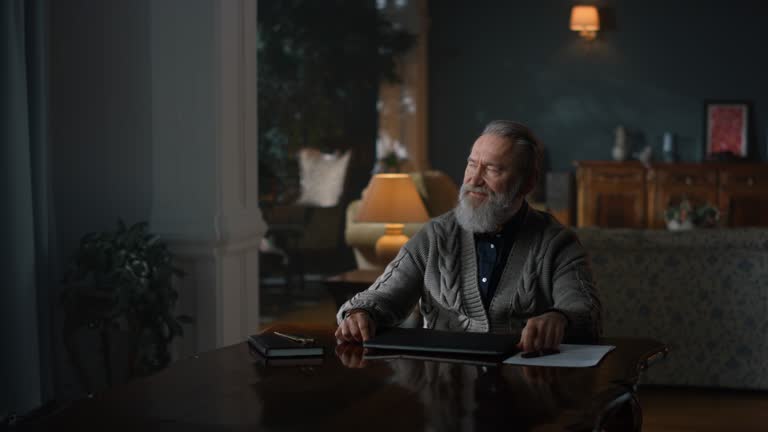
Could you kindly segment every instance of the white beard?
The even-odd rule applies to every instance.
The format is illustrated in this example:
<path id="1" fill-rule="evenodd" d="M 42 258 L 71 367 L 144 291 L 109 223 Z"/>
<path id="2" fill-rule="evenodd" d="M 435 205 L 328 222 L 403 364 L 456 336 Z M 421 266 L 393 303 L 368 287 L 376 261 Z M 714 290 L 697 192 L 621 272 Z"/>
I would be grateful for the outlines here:
<path id="1" fill-rule="evenodd" d="M 457 222 L 464 229 L 473 233 L 486 233 L 495 231 L 515 214 L 520 207 L 514 204 L 520 187 L 514 187 L 506 193 L 497 193 L 483 187 L 474 187 L 463 183 L 459 192 L 459 201 L 454 211 Z M 472 198 L 466 193 L 471 191 L 487 193 L 489 197 L 476 206 L 472 203 Z"/>

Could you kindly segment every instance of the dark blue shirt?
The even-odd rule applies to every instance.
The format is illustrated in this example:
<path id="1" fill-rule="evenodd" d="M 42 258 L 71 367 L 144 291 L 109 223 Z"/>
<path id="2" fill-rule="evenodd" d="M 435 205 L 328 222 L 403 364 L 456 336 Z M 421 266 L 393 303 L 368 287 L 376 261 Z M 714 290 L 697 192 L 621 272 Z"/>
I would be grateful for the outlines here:
<path id="1" fill-rule="evenodd" d="M 519 227 L 523 221 L 528 209 L 528 203 L 524 201 L 522 206 L 514 216 L 502 226 L 498 232 L 490 233 L 475 234 L 475 241 L 478 270 L 478 283 L 484 308 L 488 310 L 490 302 L 494 294 L 516 236 Z"/>

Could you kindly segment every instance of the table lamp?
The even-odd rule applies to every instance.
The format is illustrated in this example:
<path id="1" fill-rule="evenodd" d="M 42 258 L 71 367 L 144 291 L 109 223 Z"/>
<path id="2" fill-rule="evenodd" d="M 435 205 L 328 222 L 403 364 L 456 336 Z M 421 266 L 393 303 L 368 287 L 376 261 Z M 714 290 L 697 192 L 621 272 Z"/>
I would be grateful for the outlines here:
<path id="1" fill-rule="evenodd" d="M 371 180 L 365 193 L 356 218 L 356 222 L 377 222 L 386 224 L 385 234 L 378 239 L 375 246 L 376 256 L 383 262 L 389 263 L 393 260 L 403 245 L 407 242 L 408 238 L 403 232 L 404 222 L 425 222 L 429 220 L 429 216 L 413 181 L 409 174 L 377 174 Z"/>

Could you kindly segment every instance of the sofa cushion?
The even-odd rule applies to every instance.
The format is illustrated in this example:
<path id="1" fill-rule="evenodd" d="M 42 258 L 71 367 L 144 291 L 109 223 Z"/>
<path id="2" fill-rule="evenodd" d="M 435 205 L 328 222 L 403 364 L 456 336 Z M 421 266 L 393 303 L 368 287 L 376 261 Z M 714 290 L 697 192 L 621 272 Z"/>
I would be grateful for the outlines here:
<path id="1" fill-rule="evenodd" d="M 320 207 L 333 207 L 337 205 L 343 191 L 345 177 L 350 158 L 350 150 L 340 155 L 323 153 L 318 150 L 306 148 L 299 152 L 301 194 L 296 203 L 302 205 Z"/>

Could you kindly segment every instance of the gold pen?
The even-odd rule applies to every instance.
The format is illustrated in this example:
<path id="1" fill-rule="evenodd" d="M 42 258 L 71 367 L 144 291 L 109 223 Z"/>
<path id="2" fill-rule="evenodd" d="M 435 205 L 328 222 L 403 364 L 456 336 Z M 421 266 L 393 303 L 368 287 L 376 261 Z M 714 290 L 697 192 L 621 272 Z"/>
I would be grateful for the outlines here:
<path id="1" fill-rule="evenodd" d="M 286 338 L 295 342 L 303 344 L 307 344 L 314 343 L 315 340 L 312 338 L 296 335 L 287 334 L 275 331 L 272 333 L 278 336 Z"/>

